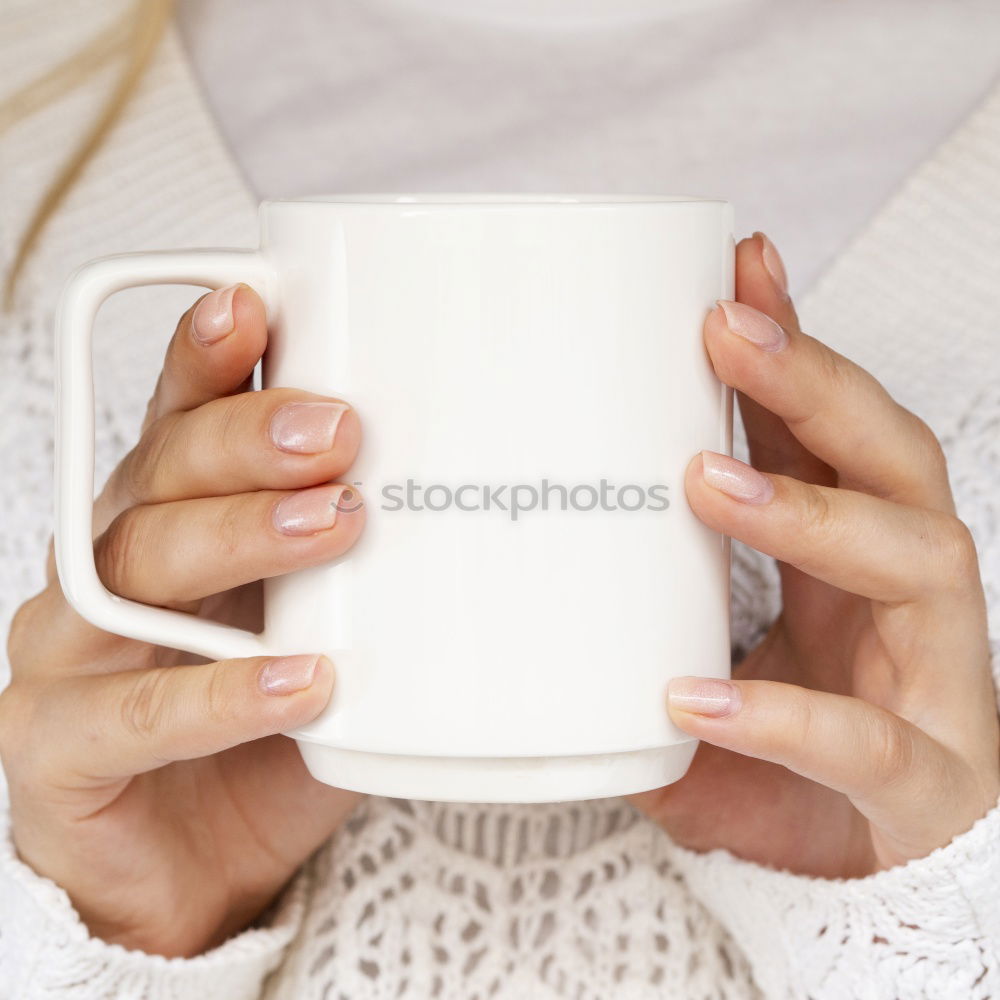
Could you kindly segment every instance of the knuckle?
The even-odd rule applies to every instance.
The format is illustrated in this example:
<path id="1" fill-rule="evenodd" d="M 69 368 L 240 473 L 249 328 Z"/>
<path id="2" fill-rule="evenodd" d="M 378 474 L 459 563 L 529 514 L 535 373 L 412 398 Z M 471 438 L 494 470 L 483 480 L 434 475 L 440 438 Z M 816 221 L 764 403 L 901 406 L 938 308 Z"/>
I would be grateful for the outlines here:
<path id="1" fill-rule="evenodd" d="M 30 657 L 38 643 L 38 629 L 36 619 L 42 599 L 42 594 L 38 594 L 21 604 L 15 611 L 9 627 L 7 643 L 7 653 L 12 672 L 16 672 L 20 662 Z"/>
<path id="2" fill-rule="evenodd" d="M 939 478 L 947 478 L 947 458 L 943 445 L 935 432 L 924 420 L 909 410 L 904 410 L 911 425 L 911 431 L 920 460 L 922 465 L 929 470 L 930 474 Z"/>
<path id="3" fill-rule="evenodd" d="M 788 693 L 788 702 L 786 706 L 788 725 L 784 732 L 786 737 L 793 736 L 795 745 L 808 745 L 812 742 L 815 725 L 814 706 L 811 698 L 806 690 L 792 687 Z"/>
<path id="4" fill-rule="evenodd" d="M 293 394 L 286 390 L 264 390 L 239 393 L 220 402 L 218 418 L 213 423 L 211 439 L 208 443 L 217 455 L 232 461 L 239 461 L 245 456 L 250 436 L 255 438 L 266 434 L 269 421 L 273 411 L 282 404 L 274 400 L 272 393 Z"/>
<path id="5" fill-rule="evenodd" d="M 176 423 L 176 414 L 171 414 L 155 420 L 141 436 L 137 444 L 124 458 L 118 469 L 119 486 L 127 501 L 132 504 L 152 503 L 161 496 L 163 470 L 171 465 L 165 459 Z"/>
<path id="6" fill-rule="evenodd" d="M 802 507 L 802 526 L 809 535 L 815 537 L 823 537 L 831 532 L 833 524 L 833 511 L 828 495 L 823 489 L 811 484 L 804 484 Z"/>
<path id="7" fill-rule="evenodd" d="M 47 778 L 47 772 L 53 765 L 53 754 L 40 749 L 52 737 L 46 730 L 41 707 L 49 685 L 35 681 L 24 682 L 15 680 L 0 693 L 0 761 L 11 786 L 44 782 Z"/>
<path id="8" fill-rule="evenodd" d="M 147 543 L 146 519 L 139 510 L 131 509 L 119 515 L 98 539 L 95 545 L 95 562 L 98 575 L 105 587 L 117 594 L 130 591 L 137 576 L 137 567 L 143 560 Z"/>
<path id="9" fill-rule="evenodd" d="M 165 729 L 168 706 L 168 671 L 162 668 L 145 671 L 139 674 L 121 704 L 121 720 L 124 731 L 132 739 L 141 742 L 148 742 Z"/>
<path id="10" fill-rule="evenodd" d="M 220 459 L 224 461 L 237 459 L 246 435 L 246 427 L 252 425 L 256 401 L 253 393 L 242 393 L 227 399 L 222 403 L 218 419 L 213 421 L 205 445 Z"/>
<path id="11" fill-rule="evenodd" d="M 256 515 L 253 509 L 259 505 L 252 494 L 230 498 L 227 502 L 221 504 L 214 520 L 213 534 L 217 548 L 217 554 L 225 560 L 232 560 L 243 550 L 249 537 L 259 537 L 257 532 L 253 530 L 256 525 Z"/>
<path id="12" fill-rule="evenodd" d="M 829 390 L 835 393 L 841 390 L 847 389 L 856 376 L 856 368 L 840 354 L 818 341 L 813 341 L 817 346 L 819 376 L 826 385 Z"/>
<path id="13" fill-rule="evenodd" d="M 237 715 L 237 706 L 232 695 L 231 685 L 225 667 L 215 666 L 211 671 L 207 684 L 207 688 L 205 696 L 205 710 L 208 723 L 214 726 L 222 727 L 232 722 Z"/>
<path id="14" fill-rule="evenodd" d="M 879 785 L 883 786 L 892 784 L 904 779 L 911 773 L 914 755 L 914 748 L 911 736 L 904 724 L 894 717 L 887 714 L 877 713 L 868 717 L 866 739 L 867 746 L 864 752 L 870 755 L 869 759 L 875 762 L 874 774 Z"/>
<path id="15" fill-rule="evenodd" d="M 975 541 L 971 531 L 965 523 L 958 518 L 947 514 L 943 514 L 938 517 L 938 522 L 932 534 L 935 545 L 936 578 L 945 589 L 964 589 L 973 581 L 978 585 L 979 574 L 978 557 Z"/>
<path id="16" fill-rule="evenodd" d="M 821 390 L 802 398 L 799 411 L 786 421 L 794 425 L 805 424 L 824 411 L 825 401 L 847 396 L 855 389 L 858 373 L 856 366 L 847 359 L 820 341 L 805 334 L 797 342 L 798 348 L 804 352 L 803 364 L 813 370 L 810 375 L 810 382 Z"/>

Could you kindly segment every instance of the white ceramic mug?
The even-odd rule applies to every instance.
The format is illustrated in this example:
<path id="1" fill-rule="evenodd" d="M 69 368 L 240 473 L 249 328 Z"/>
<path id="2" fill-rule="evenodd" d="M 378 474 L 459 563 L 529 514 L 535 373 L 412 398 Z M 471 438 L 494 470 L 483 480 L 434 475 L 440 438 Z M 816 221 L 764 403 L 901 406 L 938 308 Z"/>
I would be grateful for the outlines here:
<path id="1" fill-rule="evenodd" d="M 104 630 L 214 658 L 325 652 L 337 666 L 333 698 L 318 719 L 292 733 L 313 776 L 336 786 L 392 796 L 461 801 L 552 801 L 610 796 L 657 787 L 683 776 L 697 743 L 672 725 L 665 709 L 666 682 L 678 674 L 729 675 L 729 545 L 695 518 L 684 499 L 683 471 L 699 449 L 731 450 L 732 396 L 711 371 L 702 340 L 703 321 L 716 300 L 733 296 L 733 212 L 726 202 L 685 197 L 435 196 L 341 196 L 263 203 L 261 249 L 129 253 L 90 262 L 72 274 L 61 299 L 57 330 L 58 376 L 56 553 L 63 591 L 80 614 Z M 367 525 L 357 546 L 333 562 L 265 582 L 265 630 L 258 635 L 178 612 L 129 602 L 105 590 L 95 571 L 92 540 L 93 440 L 92 322 L 103 299 L 119 289 L 159 282 L 221 287 L 237 281 L 251 284 L 267 304 L 270 334 L 262 372 L 263 386 L 290 386 L 345 399 L 358 410 L 364 429 L 363 448 L 351 475 L 367 505 Z"/>

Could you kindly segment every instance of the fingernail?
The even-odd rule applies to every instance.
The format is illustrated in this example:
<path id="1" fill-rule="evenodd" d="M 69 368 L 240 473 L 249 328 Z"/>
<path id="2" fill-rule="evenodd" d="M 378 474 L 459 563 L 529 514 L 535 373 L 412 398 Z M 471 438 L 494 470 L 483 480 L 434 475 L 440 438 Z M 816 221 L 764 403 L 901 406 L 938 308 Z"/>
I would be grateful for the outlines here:
<path id="1" fill-rule="evenodd" d="M 709 451 L 701 452 L 703 467 L 703 476 L 708 485 L 743 503 L 754 505 L 761 505 L 770 501 L 774 494 L 774 488 L 770 479 L 748 465 L 728 456 Z"/>
<path id="2" fill-rule="evenodd" d="M 741 707 L 740 689 L 729 681 L 713 678 L 681 677 L 672 679 L 668 686 L 668 699 L 671 707 L 689 713 L 712 718 L 719 718 L 735 714 Z"/>
<path id="3" fill-rule="evenodd" d="M 192 318 L 193 335 L 202 344 L 211 344 L 220 340 L 232 332 L 234 325 L 232 302 L 238 284 L 210 292 L 198 303 Z"/>
<path id="4" fill-rule="evenodd" d="M 296 492 L 285 497 L 274 507 L 273 520 L 276 529 L 284 534 L 298 536 L 313 534 L 334 527 L 342 497 L 345 503 L 353 499 L 353 491 L 343 487 L 319 487 Z"/>
<path id="5" fill-rule="evenodd" d="M 718 304 L 722 308 L 730 331 L 767 352 L 773 353 L 779 351 L 787 345 L 789 338 L 783 328 L 767 315 L 742 303 L 720 300 Z"/>
<path id="6" fill-rule="evenodd" d="M 756 232 L 754 236 L 760 236 L 762 243 L 762 257 L 765 268 L 780 292 L 787 297 L 788 291 L 787 273 L 781 257 L 771 240 L 763 232 Z"/>
<path id="7" fill-rule="evenodd" d="M 330 449 L 333 445 L 338 425 L 348 408 L 345 404 L 321 402 L 300 402 L 286 405 L 277 410 L 271 420 L 269 428 L 270 437 L 275 446 L 283 451 L 302 454 L 316 454 Z"/>
<path id="8" fill-rule="evenodd" d="M 314 655 L 298 655 L 268 660 L 261 669 L 258 679 L 261 690 L 267 695 L 285 695 L 300 691 L 310 686 L 313 680 L 320 656 Z"/>

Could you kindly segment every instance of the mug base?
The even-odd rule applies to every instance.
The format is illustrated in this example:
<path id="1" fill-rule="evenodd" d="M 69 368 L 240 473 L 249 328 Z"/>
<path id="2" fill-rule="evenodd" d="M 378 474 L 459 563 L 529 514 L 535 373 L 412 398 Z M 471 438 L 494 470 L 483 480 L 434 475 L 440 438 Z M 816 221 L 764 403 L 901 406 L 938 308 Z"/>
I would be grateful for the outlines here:
<path id="1" fill-rule="evenodd" d="M 652 789 L 674 782 L 686 773 L 699 741 L 691 739 L 671 745 L 617 753 L 567 756 L 465 757 L 397 755 L 349 750 L 298 739 L 297 744 L 311 776 L 324 783 L 349 790 L 390 797 L 437 801 L 515 803 L 573 801 L 618 796 Z"/>

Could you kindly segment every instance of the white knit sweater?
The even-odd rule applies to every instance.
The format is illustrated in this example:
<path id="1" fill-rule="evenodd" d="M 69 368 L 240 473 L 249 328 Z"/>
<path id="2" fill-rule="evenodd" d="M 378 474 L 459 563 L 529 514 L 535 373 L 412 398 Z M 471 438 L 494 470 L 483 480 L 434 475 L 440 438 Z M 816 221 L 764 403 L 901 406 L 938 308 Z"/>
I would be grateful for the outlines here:
<path id="1" fill-rule="evenodd" d="M 822 880 L 767 870 L 719 851 L 700 856 L 679 847 L 622 799 L 530 806 L 440 804 L 373 798 L 363 801 L 342 830 L 308 863 L 262 924 L 196 959 L 169 961 L 91 939 L 63 890 L 21 864 L 7 838 L 0 850 L 0 997 L 21 1000 L 251 1000 L 358 1000 L 394 997 L 499 1000 L 789 997 L 818 1000 L 984 1000 L 1000 996 L 1000 807 L 928 858 L 857 881 Z M 877 374 L 897 398 L 927 419 L 945 441 L 960 509 L 979 542 L 994 637 L 1000 633 L 1000 370 L 996 293 L 1000 283 L 1000 95 L 999 91 L 907 182 L 800 305 L 806 327 Z M 0 394 L 4 481 L 0 551 L 0 626 L 4 629 L 16 605 L 40 586 L 50 521 L 51 365 L 49 333 L 57 287 L 75 263 L 104 252 L 174 246 L 254 244 L 255 208 L 202 105 L 176 40 L 170 36 L 134 105 L 55 221 L 26 278 L 17 310 L 0 331 Z M 174 317 L 190 302 L 191 291 L 156 287 L 119 295 L 103 310 L 98 331 L 98 477 L 103 477 L 132 441 Z M 111 78 L 101 74 L 3 136 L 0 169 L 0 269 L 8 266 L 16 240 L 41 187 Z M 81 7 L 91 29 L 116 8 L 77 0 L 9 0 L 0 14 L 0 58 L 5 92 L 79 44 Z M 775 573 L 762 558 L 739 548 L 734 575 L 734 643 L 744 650 L 759 636 L 777 609 Z"/>

